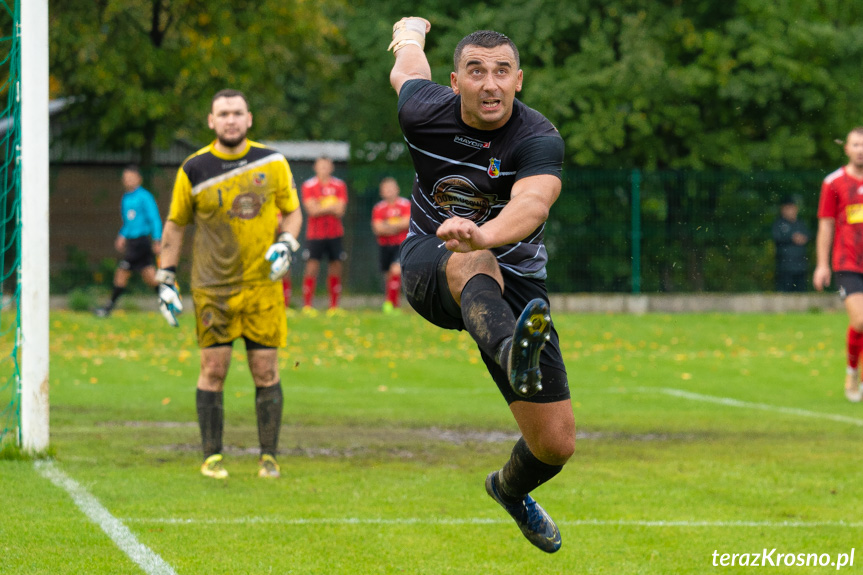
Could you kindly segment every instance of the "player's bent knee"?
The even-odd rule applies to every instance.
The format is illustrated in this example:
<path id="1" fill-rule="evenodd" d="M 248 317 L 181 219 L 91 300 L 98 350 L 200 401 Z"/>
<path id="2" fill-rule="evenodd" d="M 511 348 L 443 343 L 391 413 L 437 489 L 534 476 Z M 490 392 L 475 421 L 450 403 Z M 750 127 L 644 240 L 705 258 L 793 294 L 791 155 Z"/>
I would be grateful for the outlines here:
<path id="1" fill-rule="evenodd" d="M 540 460 L 551 465 L 563 465 L 574 455 L 575 445 L 574 438 L 572 441 L 562 441 L 555 444 L 544 450 L 543 455 L 536 455 Z"/>

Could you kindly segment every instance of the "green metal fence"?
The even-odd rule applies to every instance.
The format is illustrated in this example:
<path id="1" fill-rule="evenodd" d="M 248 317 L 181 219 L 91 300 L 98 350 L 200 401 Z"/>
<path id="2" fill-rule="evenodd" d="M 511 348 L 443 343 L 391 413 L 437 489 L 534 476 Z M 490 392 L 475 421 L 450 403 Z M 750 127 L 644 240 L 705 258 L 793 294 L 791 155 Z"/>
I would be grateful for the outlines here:
<path id="1" fill-rule="evenodd" d="M 550 256 L 548 290 L 560 293 L 591 292 L 641 293 L 676 292 L 759 292 L 773 290 L 775 252 L 770 231 L 782 196 L 793 195 L 800 205 L 800 217 L 815 234 L 817 205 L 821 181 L 827 172 L 694 172 L 690 171 L 590 170 L 572 168 L 565 170 L 562 194 L 552 210 L 547 226 L 546 240 Z M 372 206 L 377 199 L 377 184 L 386 174 L 396 178 L 407 196 L 414 175 L 411 169 L 353 169 L 347 177 L 353 195 L 347 217 L 349 264 L 347 290 L 363 293 L 379 290 L 377 252 L 369 221 Z M 810 267 L 814 269 L 814 234 L 810 242 Z"/>
<path id="2" fill-rule="evenodd" d="M 562 194 L 552 209 L 545 234 L 550 257 L 548 290 L 558 293 L 597 292 L 631 293 L 762 292 L 774 289 L 774 247 L 770 232 L 782 196 L 794 195 L 800 206 L 800 216 L 813 233 L 817 228 L 816 212 L 821 180 L 831 169 L 818 172 L 716 172 L 564 169 Z M 51 245 L 55 254 L 65 254 L 65 262 L 52 268 L 52 290 L 62 293 L 95 285 L 109 290 L 116 256 L 111 247 L 120 219 L 71 217 L 62 192 L 52 195 L 52 228 L 58 241 Z M 372 207 L 379 199 L 377 186 L 383 177 L 392 176 L 399 182 L 404 196 L 409 195 L 414 175 L 412 168 L 352 168 L 336 172 L 348 182 L 350 198 L 346 219 L 346 293 L 363 294 L 383 292 L 377 246 L 369 224 Z M 76 177 L 87 179 L 93 190 L 117 188 L 115 171 L 81 170 Z M 97 244 L 108 252 L 99 255 L 92 253 L 93 244 L 83 244 L 95 232 L 85 222 L 104 221 L 105 240 Z M 298 294 L 302 264 L 291 269 Z M 83 209 L 105 209 L 95 199 L 79 207 Z M 810 268 L 814 269 L 814 236 L 809 246 Z M 176 168 L 164 168 L 166 182 L 172 178 Z M 153 189 L 170 195 L 167 182 Z M 312 174 L 297 169 L 298 182 Z M 118 199 L 112 197 L 109 201 L 112 216 Z M 135 289 L 150 294 L 140 281 Z M 188 273 L 190 265 L 182 265 L 181 276 Z"/>

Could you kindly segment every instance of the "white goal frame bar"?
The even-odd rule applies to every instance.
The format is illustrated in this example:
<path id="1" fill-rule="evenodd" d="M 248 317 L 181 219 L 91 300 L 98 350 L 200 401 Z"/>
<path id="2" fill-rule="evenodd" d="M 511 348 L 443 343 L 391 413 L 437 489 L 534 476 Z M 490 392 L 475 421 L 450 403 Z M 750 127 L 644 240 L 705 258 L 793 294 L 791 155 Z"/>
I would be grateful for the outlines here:
<path id="1" fill-rule="evenodd" d="M 48 0 L 20 0 L 20 29 L 14 32 L 20 35 L 21 61 L 18 91 L 21 114 L 21 238 L 20 308 L 21 312 L 21 448 L 30 453 L 45 452 L 49 443 L 49 189 L 49 127 Z"/>

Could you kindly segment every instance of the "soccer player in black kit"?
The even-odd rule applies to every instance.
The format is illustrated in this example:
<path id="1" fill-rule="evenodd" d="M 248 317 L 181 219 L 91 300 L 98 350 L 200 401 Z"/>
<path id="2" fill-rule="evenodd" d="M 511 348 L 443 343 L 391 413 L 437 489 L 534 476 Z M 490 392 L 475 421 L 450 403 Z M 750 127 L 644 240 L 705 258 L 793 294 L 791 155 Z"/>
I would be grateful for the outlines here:
<path id="1" fill-rule="evenodd" d="M 489 474 L 485 486 L 488 494 L 511 515 L 530 542 L 549 554 L 560 549 L 561 536 L 552 519 L 530 496 L 530 492 L 559 473 L 575 449 L 575 427 L 566 372 L 551 317 L 545 284 L 547 252 L 543 242 L 544 224 L 560 192 L 564 142 L 553 125 L 539 113 L 514 100 L 523 80 L 517 48 L 508 37 L 493 31 L 476 31 L 463 39 L 456 47 L 449 88 L 432 82 L 430 67 L 423 50 L 430 23 L 421 17 L 407 17 L 394 24 L 391 48 L 396 56 L 389 80 L 398 94 L 398 118 L 416 170 L 409 234 L 401 248 L 404 292 L 411 306 L 429 322 L 446 329 L 467 330 L 476 342 L 486 366 L 508 404 L 522 434 L 502 468 Z"/>

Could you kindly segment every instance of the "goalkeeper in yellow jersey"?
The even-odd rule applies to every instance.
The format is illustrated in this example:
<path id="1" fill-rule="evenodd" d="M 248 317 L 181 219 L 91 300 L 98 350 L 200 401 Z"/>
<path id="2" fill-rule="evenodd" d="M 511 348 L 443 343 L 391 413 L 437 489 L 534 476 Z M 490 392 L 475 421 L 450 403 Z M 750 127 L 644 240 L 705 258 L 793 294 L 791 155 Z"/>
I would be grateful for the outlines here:
<path id="1" fill-rule="evenodd" d="M 256 388 L 255 404 L 261 453 L 259 477 L 278 478 L 280 473 L 276 458 L 283 403 L 278 366 L 277 349 L 286 345 L 287 331 L 281 281 L 289 268 L 302 224 L 302 212 L 289 164 L 283 155 L 246 138 L 253 121 L 244 93 L 236 90 L 222 90 L 213 96 L 208 122 L 217 139 L 185 160 L 176 177 L 170 209 L 162 236 L 161 267 L 158 271 L 160 310 L 170 325 L 178 326 L 176 316 L 184 309 L 174 281 L 186 225 L 194 224 L 191 281 L 198 344 L 201 350 L 201 369 L 197 382 L 196 404 L 204 457 L 201 473 L 221 480 L 229 475 L 222 463 L 223 407 L 223 387 L 231 359 L 233 340 L 244 339 L 248 363 Z"/>

